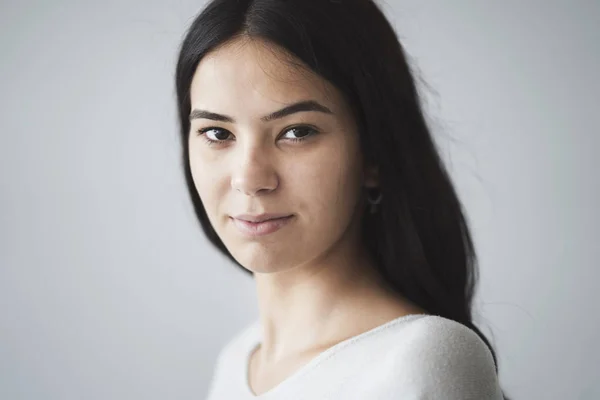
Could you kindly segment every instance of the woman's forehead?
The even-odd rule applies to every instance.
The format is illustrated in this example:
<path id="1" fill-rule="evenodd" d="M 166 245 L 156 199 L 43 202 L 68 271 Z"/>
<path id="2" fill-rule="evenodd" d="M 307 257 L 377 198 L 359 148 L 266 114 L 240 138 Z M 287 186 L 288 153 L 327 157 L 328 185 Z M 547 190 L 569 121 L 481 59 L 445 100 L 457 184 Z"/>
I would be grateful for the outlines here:
<path id="1" fill-rule="evenodd" d="M 333 86 L 276 46 L 254 40 L 239 40 L 214 50 L 205 56 L 198 65 L 191 84 L 190 93 L 192 105 L 224 105 L 243 102 L 246 106 L 254 104 L 269 104 L 273 106 L 304 100 L 315 100 L 334 108 L 341 108 L 341 97 Z"/>

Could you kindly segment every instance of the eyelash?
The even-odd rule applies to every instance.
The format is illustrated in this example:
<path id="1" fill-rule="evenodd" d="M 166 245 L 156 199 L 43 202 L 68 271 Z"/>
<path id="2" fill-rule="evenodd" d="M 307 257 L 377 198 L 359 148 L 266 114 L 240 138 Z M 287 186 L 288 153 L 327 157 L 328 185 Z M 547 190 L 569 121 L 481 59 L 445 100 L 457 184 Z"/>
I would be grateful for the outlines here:
<path id="1" fill-rule="evenodd" d="M 284 130 L 284 134 L 289 131 L 296 129 L 302 130 L 306 130 L 310 133 L 300 138 L 296 138 L 286 139 L 286 140 L 294 142 L 300 142 L 305 140 L 319 133 L 316 129 L 310 126 L 304 125 L 299 125 L 288 128 Z M 213 140 L 209 138 L 204 134 L 207 132 L 213 130 L 228 131 L 224 129 L 216 127 L 208 127 L 197 130 L 197 134 L 202 136 L 209 146 L 218 145 L 227 141 L 228 140 Z"/>

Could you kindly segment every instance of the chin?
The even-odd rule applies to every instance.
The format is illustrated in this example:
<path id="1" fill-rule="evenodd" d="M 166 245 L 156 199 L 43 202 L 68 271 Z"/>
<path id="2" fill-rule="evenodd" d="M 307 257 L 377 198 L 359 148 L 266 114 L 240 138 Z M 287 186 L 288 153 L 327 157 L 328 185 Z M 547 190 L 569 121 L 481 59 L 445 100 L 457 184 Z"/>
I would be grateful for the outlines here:
<path id="1" fill-rule="evenodd" d="M 245 246 L 248 248 L 242 249 L 237 249 L 237 251 L 232 251 L 231 253 L 236 260 L 245 268 L 250 271 L 260 273 L 270 273 L 282 271 L 290 268 L 297 263 L 290 262 L 294 255 L 282 249 L 278 250 L 264 248 L 264 247 L 253 245 L 255 246 Z"/>

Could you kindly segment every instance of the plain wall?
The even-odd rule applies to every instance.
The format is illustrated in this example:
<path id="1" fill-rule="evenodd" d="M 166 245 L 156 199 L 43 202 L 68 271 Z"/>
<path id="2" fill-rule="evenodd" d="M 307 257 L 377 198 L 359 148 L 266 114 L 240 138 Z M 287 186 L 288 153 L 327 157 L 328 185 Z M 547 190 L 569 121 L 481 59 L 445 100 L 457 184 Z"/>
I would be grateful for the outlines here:
<path id="1" fill-rule="evenodd" d="M 196 221 L 184 187 L 175 114 L 174 70 L 177 48 L 185 30 L 205 2 L 188 0 L 62 1 L 3 0 L 0 9 L 0 399 L 200 399 L 205 395 L 218 351 L 234 333 L 257 316 L 254 282 L 209 246 Z M 600 180 L 598 176 L 600 69 L 599 27 L 600 1 L 434 1 L 387 1 L 384 5 L 419 73 L 431 88 L 426 94 L 428 115 L 468 213 L 480 258 L 481 278 L 476 304 L 477 323 L 492 341 L 499 356 L 501 386 L 514 399 L 600 399 L 597 377 L 600 370 L 598 286 Z"/>

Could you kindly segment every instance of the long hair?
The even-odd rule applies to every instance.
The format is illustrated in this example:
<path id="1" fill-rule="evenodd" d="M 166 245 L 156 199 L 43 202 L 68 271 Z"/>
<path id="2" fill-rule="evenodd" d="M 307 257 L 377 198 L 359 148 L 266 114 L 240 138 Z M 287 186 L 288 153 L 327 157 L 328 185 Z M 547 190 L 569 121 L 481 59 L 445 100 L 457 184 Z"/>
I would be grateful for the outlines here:
<path id="1" fill-rule="evenodd" d="M 381 275 L 389 286 L 406 298 L 432 314 L 455 320 L 476 332 L 490 349 L 498 373 L 496 354 L 485 336 L 474 324 L 471 309 L 476 284 L 479 279 L 474 246 L 462 206 L 442 161 L 424 117 L 417 88 L 403 48 L 385 15 L 372 0 L 212 0 L 191 24 L 181 44 L 176 70 L 176 88 L 185 178 L 194 209 L 203 230 L 212 244 L 244 271 L 252 273 L 240 265 L 229 252 L 210 223 L 193 181 L 189 161 L 188 137 L 190 129 L 190 87 L 197 65 L 208 52 L 237 37 L 255 38 L 270 42 L 287 51 L 306 66 L 340 90 L 350 105 L 358 124 L 361 148 L 367 163 L 378 167 L 379 187 L 383 196 L 376 214 L 364 213 L 361 236 Z"/>

